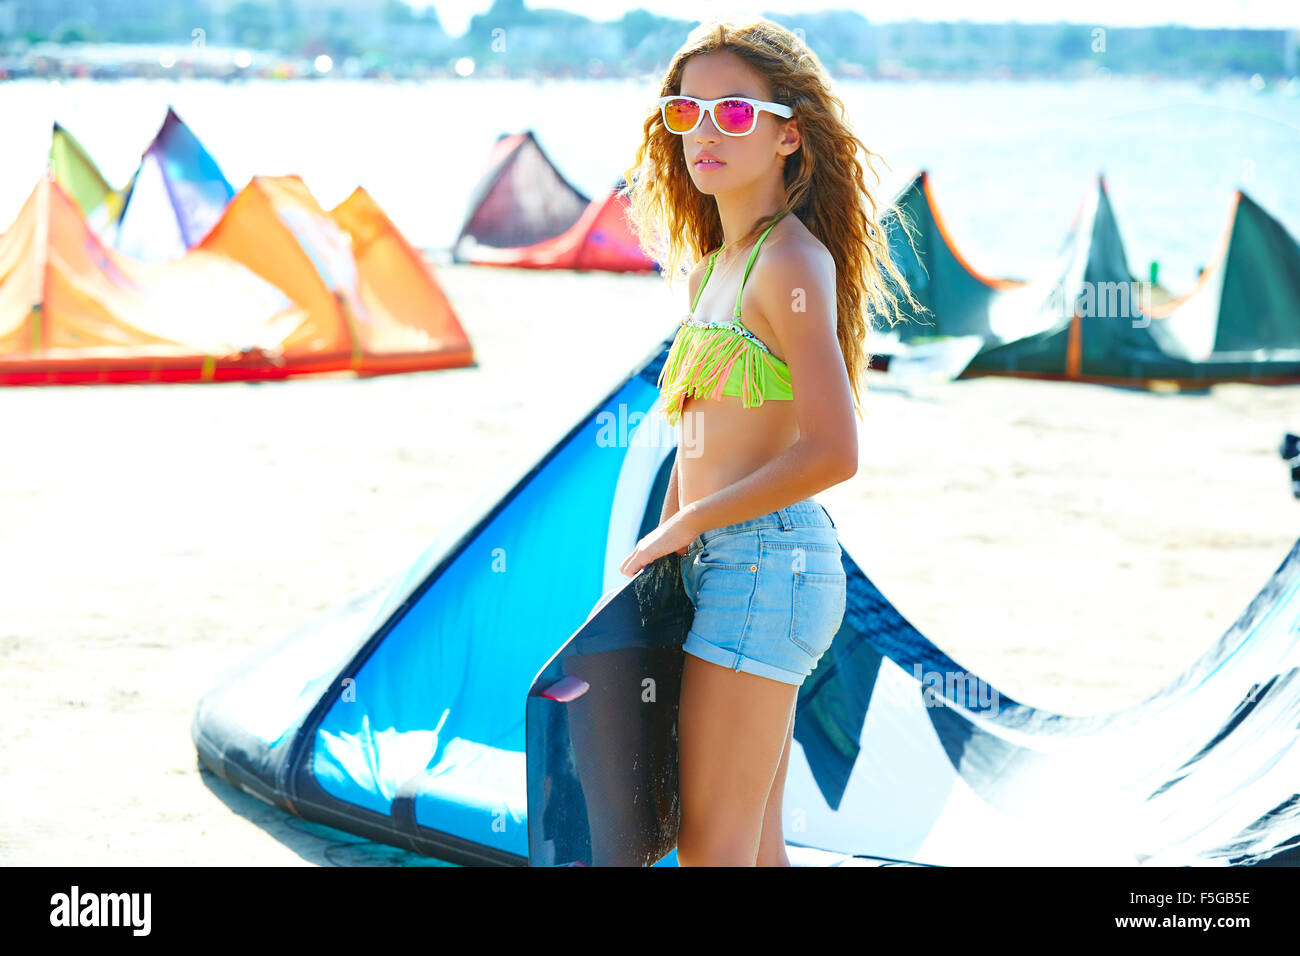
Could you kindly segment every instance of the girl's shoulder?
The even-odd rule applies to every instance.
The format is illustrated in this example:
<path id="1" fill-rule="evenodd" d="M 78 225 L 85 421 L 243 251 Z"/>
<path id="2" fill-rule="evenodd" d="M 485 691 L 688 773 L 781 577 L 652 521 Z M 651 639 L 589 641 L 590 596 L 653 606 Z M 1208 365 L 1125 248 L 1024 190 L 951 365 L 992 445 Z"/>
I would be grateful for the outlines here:
<path id="1" fill-rule="evenodd" d="M 829 249 L 795 215 L 787 215 L 772 230 L 764 244 L 764 252 L 771 244 L 773 254 L 768 258 L 769 263 L 777 259 L 784 260 L 797 266 L 834 267 L 834 259 Z"/>

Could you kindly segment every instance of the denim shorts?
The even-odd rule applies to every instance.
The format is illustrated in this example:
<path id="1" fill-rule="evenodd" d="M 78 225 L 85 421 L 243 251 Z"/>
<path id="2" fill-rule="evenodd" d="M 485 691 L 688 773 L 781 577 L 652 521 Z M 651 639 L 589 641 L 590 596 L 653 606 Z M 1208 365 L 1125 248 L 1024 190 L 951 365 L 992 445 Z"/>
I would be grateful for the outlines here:
<path id="1" fill-rule="evenodd" d="M 680 564 L 685 591 L 695 608 L 693 623 L 683 645 L 683 651 L 715 664 L 800 686 L 828 649 L 843 620 L 846 604 L 846 581 L 838 532 L 829 514 L 820 503 L 810 498 L 749 520 L 703 532 L 692 539 Z"/>

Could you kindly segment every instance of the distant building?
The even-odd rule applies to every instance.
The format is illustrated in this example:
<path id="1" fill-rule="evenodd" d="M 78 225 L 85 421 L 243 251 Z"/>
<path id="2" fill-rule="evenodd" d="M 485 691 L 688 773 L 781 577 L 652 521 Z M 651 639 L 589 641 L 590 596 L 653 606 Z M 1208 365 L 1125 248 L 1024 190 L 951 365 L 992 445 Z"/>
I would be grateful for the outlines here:
<path id="1" fill-rule="evenodd" d="M 119 39 L 124 31 L 132 31 L 141 37 L 155 32 L 159 24 L 175 22 L 179 9 L 184 10 L 187 5 L 171 0 L 0 0 L 0 36 L 19 36 L 34 34 L 44 38 L 55 38 L 63 29 L 71 27 L 87 27 L 101 38 L 116 34 Z M 192 0 L 188 7 L 200 9 L 208 5 L 202 0 Z"/>

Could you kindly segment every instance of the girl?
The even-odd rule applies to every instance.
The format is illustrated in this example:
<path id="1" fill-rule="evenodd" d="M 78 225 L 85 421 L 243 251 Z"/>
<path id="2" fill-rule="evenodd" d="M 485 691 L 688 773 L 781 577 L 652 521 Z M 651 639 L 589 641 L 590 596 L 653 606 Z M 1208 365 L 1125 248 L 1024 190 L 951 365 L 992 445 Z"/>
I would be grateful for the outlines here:
<path id="1" fill-rule="evenodd" d="M 861 416 L 858 378 L 868 363 L 866 307 L 893 319 L 899 310 L 886 271 L 914 308 L 920 308 L 891 259 L 857 153 L 874 156 L 854 135 L 820 61 L 790 31 L 766 19 L 711 21 L 696 28 L 671 61 L 633 167 L 625 174 L 631 221 L 645 244 L 667 237 L 654 254 L 670 277 L 684 253 L 699 258 L 689 276 L 693 312 L 680 325 L 659 379 L 664 417 L 682 428 L 659 527 L 639 541 L 620 569 L 629 576 L 664 554 L 680 553 L 682 579 L 696 612 L 686 641 L 679 714 L 680 825 L 677 859 L 681 865 L 787 865 L 781 806 L 798 689 L 831 643 L 845 612 L 846 582 L 835 523 L 812 495 L 855 475 L 858 458 L 855 415 Z"/>

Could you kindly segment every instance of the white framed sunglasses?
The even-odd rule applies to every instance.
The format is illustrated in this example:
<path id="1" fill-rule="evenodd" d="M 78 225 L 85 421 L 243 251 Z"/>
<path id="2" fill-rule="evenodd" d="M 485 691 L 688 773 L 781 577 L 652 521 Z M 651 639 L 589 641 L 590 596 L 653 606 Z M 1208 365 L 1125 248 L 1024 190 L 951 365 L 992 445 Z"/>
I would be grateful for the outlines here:
<path id="1" fill-rule="evenodd" d="M 742 136 L 751 133 L 756 125 L 758 113 L 765 110 L 783 118 L 792 118 L 792 108 L 782 104 L 745 97 L 729 97 L 711 100 L 706 100 L 684 95 L 662 96 L 659 103 L 665 127 L 671 132 L 680 135 L 688 134 L 697 128 L 706 112 L 711 116 L 714 126 L 722 133 L 732 136 Z"/>

